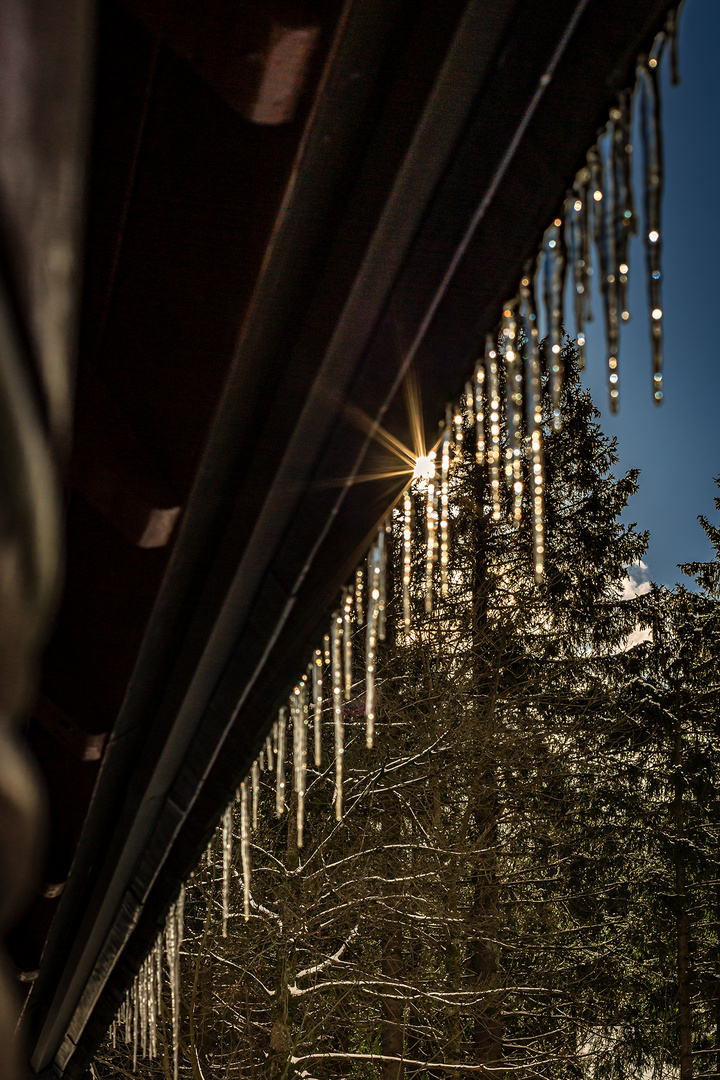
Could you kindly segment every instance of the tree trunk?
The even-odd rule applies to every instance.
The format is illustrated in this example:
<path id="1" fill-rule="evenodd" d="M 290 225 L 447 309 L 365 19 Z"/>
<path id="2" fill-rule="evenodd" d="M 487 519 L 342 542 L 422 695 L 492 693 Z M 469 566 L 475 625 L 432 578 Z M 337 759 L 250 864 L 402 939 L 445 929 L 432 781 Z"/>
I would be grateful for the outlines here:
<path id="1" fill-rule="evenodd" d="M 685 834 L 682 769 L 683 755 L 682 730 L 678 720 L 676 727 L 673 761 L 674 767 L 674 806 L 675 840 L 674 849 L 676 900 L 677 979 L 678 993 L 678 1026 L 680 1057 L 680 1080 L 691 1080 L 693 1072 L 692 1051 L 692 1012 L 689 977 L 690 929 L 686 874 L 685 849 Z"/>

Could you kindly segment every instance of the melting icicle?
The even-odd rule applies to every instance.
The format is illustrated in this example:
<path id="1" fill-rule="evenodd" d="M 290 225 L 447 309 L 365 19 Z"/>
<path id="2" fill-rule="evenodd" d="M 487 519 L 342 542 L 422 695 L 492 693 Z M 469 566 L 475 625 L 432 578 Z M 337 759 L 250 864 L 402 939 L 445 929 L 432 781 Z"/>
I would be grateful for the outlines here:
<path id="1" fill-rule="evenodd" d="M 452 414 L 449 405 L 446 412 L 446 424 L 441 443 L 440 511 L 440 554 L 441 594 L 446 597 L 448 590 L 449 534 L 449 482 Z"/>
<path id="2" fill-rule="evenodd" d="M 504 344 L 504 356 L 506 368 L 506 383 L 508 430 L 509 437 L 507 452 L 506 475 L 509 489 L 513 497 L 513 518 L 516 524 L 520 523 L 522 515 L 523 482 L 521 449 L 522 445 L 522 371 L 517 345 L 517 325 L 515 315 L 511 307 L 506 307 L 503 313 L 502 336 Z"/>
<path id="3" fill-rule="evenodd" d="M 500 414 L 501 408 L 499 386 L 497 353 L 491 336 L 489 333 L 486 337 L 485 354 L 485 365 L 488 387 L 488 399 L 490 426 L 490 438 L 487 452 L 493 507 L 493 520 L 499 521 L 501 517 L 500 485 L 501 439 Z"/>
<path id="4" fill-rule="evenodd" d="M 344 674 L 344 690 L 345 700 L 349 701 L 352 696 L 353 670 L 352 637 L 352 610 L 353 596 L 351 591 L 347 589 L 343 611 L 343 652 Z"/>
<path id="5" fill-rule="evenodd" d="M 386 636 L 387 614 L 387 577 L 391 527 L 389 523 L 381 528 L 378 538 L 378 543 L 380 547 L 380 565 L 378 611 L 378 640 L 384 641 Z"/>
<path id="6" fill-rule="evenodd" d="M 481 359 L 477 364 L 474 375 L 474 399 L 475 421 L 476 455 L 476 462 L 481 465 L 485 463 L 486 447 L 485 422 L 485 413 L 483 392 L 485 380 L 485 370 L 484 363 Z"/>
<path id="7" fill-rule="evenodd" d="M 265 745 L 266 756 L 267 758 L 267 772 L 272 773 L 275 767 L 273 751 L 273 740 L 272 735 L 268 735 Z"/>
<path id="8" fill-rule="evenodd" d="M 355 598 L 356 618 L 358 625 L 361 625 L 364 619 L 363 600 L 363 579 L 364 577 L 362 567 L 356 570 L 355 581 Z"/>
<path id="9" fill-rule="evenodd" d="M 329 667 L 331 664 L 331 654 L 330 635 L 326 634 L 323 639 L 323 644 L 324 660 L 325 666 Z"/>
<path id="10" fill-rule="evenodd" d="M 341 649 L 341 639 L 343 623 L 342 616 L 339 612 L 335 612 L 332 618 L 331 637 L 331 671 L 333 712 L 334 722 L 335 756 L 335 816 L 338 821 L 342 819 L 344 732 L 342 694 L 342 683 L 343 679 Z"/>
<path id="11" fill-rule="evenodd" d="M 545 268 L 545 282 L 544 295 L 548 327 L 550 388 L 553 407 L 553 425 L 556 430 L 560 430 L 562 422 L 560 408 L 560 398 L 563 374 L 562 349 L 562 323 L 566 257 L 561 218 L 556 218 L 546 233 Z"/>
<path id="12" fill-rule="evenodd" d="M 372 748 L 374 741 L 375 703 L 375 687 L 377 656 L 378 632 L 380 617 L 380 605 L 382 597 L 382 564 L 385 541 L 385 531 L 381 529 L 376 543 L 371 550 L 368 566 L 368 613 L 366 633 L 366 747 Z"/>
<path id="13" fill-rule="evenodd" d="M 146 961 L 146 975 L 148 1010 L 149 1040 L 149 1046 L 150 1058 L 154 1060 L 157 1056 L 157 1003 L 155 989 L 154 964 L 154 949 Z"/>
<path id="14" fill-rule="evenodd" d="M 526 377 L 528 422 L 531 456 L 531 477 L 533 508 L 533 544 L 535 579 L 540 583 L 544 574 L 545 540 L 544 492 L 545 484 L 542 438 L 542 386 L 538 342 L 539 334 L 532 288 L 532 275 L 526 267 L 526 275 L 521 282 L 521 314 L 524 322 L 527 347 L 527 373 Z"/>
<path id="15" fill-rule="evenodd" d="M 229 910 L 229 898 L 232 854 L 232 839 L 233 809 L 232 804 L 226 808 L 223 816 L 222 839 L 222 851 L 223 855 L 222 868 L 223 872 L 222 883 L 222 936 L 227 938 L 227 926 Z"/>
<path id="16" fill-rule="evenodd" d="M 258 757 L 258 765 L 259 769 L 263 774 L 266 770 L 265 759 L 265 751 L 263 746 L 260 751 Z"/>
<path id="17" fill-rule="evenodd" d="M 258 761 L 254 761 L 251 770 L 252 798 L 252 827 L 253 831 L 257 831 L 258 821 L 259 788 L 260 780 L 260 771 Z"/>
<path id="18" fill-rule="evenodd" d="M 243 781 L 240 788 L 241 816 L 241 860 L 243 876 L 244 918 L 248 922 L 250 911 L 250 850 L 248 816 L 248 805 L 247 782 Z"/>
<path id="19" fill-rule="evenodd" d="M 640 105 L 641 132 L 644 161 L 645 227 L 645 250 L 651 320 L 651 336 L 653 367 L 653 396 L 655 403 L 661 404 L 663 397 L 662 364 L 662 314 L 661 255 L 662 240 L 661 223 L 661 210 L 663 186 L 663 159 L 659 88 L 658 81 L 659 65 L 657 56 L 652 56 L 646 65 L 641 64 L 638 75 L 641 92 Z"/>
<path id="20" fill-rule="evenodd" d="M 593 204 L 594 235 L 598 256 L 600 275 L 600 289 L 603 300 L 610 402 L 611 412 L 617 412 L 619 400 L 618 352 L 619 348 L 618 283 L 614 272 L 616 260 L 614 219 L 615 213 L 615 189 L 613 171 L 609 169 L 606 186 L 602 157 L 598 146 L 593 146 L 588 153 L 588 164 L 590 169 Z"/>
<path id="21" fill-rule="evenodd" d="M 425 609 L 427 613 L 431 613 L 433 604 L 433 572 L 437 557 L 437 497 L 438 491 L 434 476 L 434 465 L 435 451 L 430 451 L 428 456 L 433 462 L 433 474 L 427 482 L 426 521 L 426 562 L 425 585 Z"/>
<path id="22" fill-rule="evenodd" d="M 314 762 L 316 767 L 320 769 L 322 762 L 321 723 L 323 695 L 322 653 L 317 649 L 314 654 L 313 667 L 313 716 L 314 738 Z"/>
<path id="23" fill-rule="evenodd" d="M 140 1044 L 142 1057 L 146 1059 L 148 1050 L 148 1009 L 147 986 L 145 975 L 145 963 L 143 963 L 137 976 L 139 1003 L 140 1029 Z"/>
<path id="24" fill-rule="evenodd" d="M 291 698 L 291 712 L 293 728 L 293 756 L 294 786 L 296 795 L 297 825 L 297 848 L 303 847 L 304 809 L 306 782 L 306 712 L 304 698 L 304 685 L 296 687 Z"/>
<path id="25" fill-rule="evenodd" d="M 403 600 L 403 617 L 405 632 L 409 632 L 411 624 L 411 594 L 410 590 L 412 567 L 412 513 L 413 505 L 410 490 L 406 489 L 403 499 L 403 573 L 402 578 Z"/>
<path id="26" fill-rule="evenodd" d="M 183 938 L 183 932 L 185 889 L 183 884 L 177 900 L 172 906 L 168 915 L 165 932 L 166 954 L 170 987 L 172 1018 L 173 1059 L 174 1080 L 178 1079 L 179 1036 L 180 1014 L 180 950 Z"/>
<path id="27" fill-rule="evenodd" d="M 287 718 L 288 709 L 282 706 L 279 711 L 278 719 L 275 726 L 277 730 L 276 788 L 276 813 L 278 817 L 282 816 L 285 806 L 285 749 Z"/>
<path id="28" fill-rule="evenodd" d="M 133 1071 L 136 1071 L 139 1045 L 139 996 L 137 979 L 135 979 L 132 986 L 133 1018 Z"/>
<path id="29" fill-rule="evenodd" d="M 155 974 L 157 989 L 156 993 L 157 999 L 157 1010 L 158 1016 L 162 1016 L 163 1009 L 162 1004 L 163 999 L 162 994 L 162 933 L 157 938 L 154 948 L 155 966 Z"/>
<path id="30" fill-rule="evenodd" d="M 592 274 L 591 255 L 590 210 L 591 197 L 590 190 L 590 169 L 585 167 L 577 173 L 574 190 L 575 197 L 571 200 L 573 213 L 569 216 L 569 228 L 574 276 L 575 315 L 579 365 L 582 370 L 585 366 L 586 323 L 592 321 L 591 300 L 591 278 Z"/>
<path id="31" fill-rule="evenodd" d="M 618 106 L 611 111 L 611 154 L 610 165 L 613 172 L 614 196 L 614 218 L 615 242 L 614 247 L 615 263 L 614 272 L 617 282 L 616 292 L 621 321 L 626 322 L 631 318 L 628 308 L 628 290 L 630 237 L 637 232 L 637 219 L 633 197 L 631 123 L 631 95 L 628 90 L 619 95 Z"/>

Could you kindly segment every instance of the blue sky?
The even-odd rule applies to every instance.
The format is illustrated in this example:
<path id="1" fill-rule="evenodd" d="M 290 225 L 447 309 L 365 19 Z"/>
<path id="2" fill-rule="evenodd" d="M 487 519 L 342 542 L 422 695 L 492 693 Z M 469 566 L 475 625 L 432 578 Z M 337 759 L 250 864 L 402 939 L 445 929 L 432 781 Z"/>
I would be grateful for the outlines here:
<path id="1" fill-rule="evenodd" d="M 667 57 L 663 62 L 663 126 L 665 142 L 665 192 L 663 208 L 663 248 L 665 348 L 665 401 L 658 407 L 652 402 L 648 311 L 643 252 L 638 237 L 631 251 L 630 323 L 623 328 L 620 355 L 620 412 L 615 418 L 609 413 L 600 302 L 594 299 L 595 323 L 588 326 L 588 362 L 585 380 L 601 413 L 603 431 L 618 438 L 619 471 L 640 467 L 640 488 L 624 518 L 651 532 L 646 562 L 650 579 L 670 585 L 683 578 L 676 563 L 712 557 L 712 549 L 696 519 L 701 512 L 716 524 L 720 518 L 712 500 L 719 491 L 712 479 L 720 474 L 720 354 L 716 321 L 720 316 L 720 105 L 718 46 L 720 39 L 720 0 L 687 0 L 680 23 L 680 86 L 670 87 Z M 641 160 L 639 138 L 634 137 L 636 174 Z M 641 188 L 639 175 L 635 193 L 640 204 Z"/>

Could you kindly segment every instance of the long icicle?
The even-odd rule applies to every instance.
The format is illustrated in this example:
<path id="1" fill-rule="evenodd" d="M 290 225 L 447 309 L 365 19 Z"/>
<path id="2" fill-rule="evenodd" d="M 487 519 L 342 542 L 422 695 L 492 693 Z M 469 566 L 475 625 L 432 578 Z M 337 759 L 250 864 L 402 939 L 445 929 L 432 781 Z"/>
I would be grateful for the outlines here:
<path id="1" fill-rule="evenodd" d="M 227 926 L 229 911 L 229 901 L 232 849 L 233 804 L 226 808 L 223 817 L 222 851 L 223 855 L 222 864 L 222 936 L 227 938 Z"/>
<path id="2" fill-rule="evenodd" d="M 388 521 L 381 527 L 378 539 L 380 550 L 380 561 L 378 609 L 378 621 L 377 636 L 379 641 L 384 641 L 386 637 L 387 619 L 387 586 L 388 564 L 390 546 L 391 526 Z"/>
<path id="3" fill-rule="evenodd" d="M 526 393 L 528 430 L 530 436 L 533 544 L 535 579 L 539 584 L 544 574 L 545 550 L 545 482 L 542 434 L 542 391 L 541 368 L 539 353 L 539 333 L 532 286 L 533 276 L 528 266 L 521 282 L 521 313 L 525 328 L 527 355 Z"/>
<path id="4" fill-rule="evenodd" d="M 277 750 L 276 773 L 276 816 L 281 817 L 285 808 L 285 749 L 287 718 L 288 709 L 282 706 L 279 711 L 277 723 Z"/>
<path id="5" fill-rule="evenodd" d="M 411 625 L 411 589 L 412 567 L 412 519 L 413 504 L 411 492 L 409 488 L 404 491 L 403 502 L 403 568 L 402 579 L 403 601 L 403 619 L 405 634 L 409 633 Z"/>
<path id="6" fill-rule="evenodd" d="M 260 768 L 259 763 L 256 759 L 253 763 L 251 770 L 252 800 L 252 827 L 253 831 L 257 831 L 258 823 L 259 786 L 260 782 Z"/>
<path id="7" fill-rule="evenodd" d="M 373 746 L 374 738 L 375 706 L 375 685 L 378 637 L 381 565 L 380 537 L 385 537 L 382 531 L 371 551 L 368 563 L 368 608 L 366 632 L 366 701 L 365 705 L 366 719 L 366 744 L 369 749 Z"/>
<path id="8" fill-rule="evenodd" d="M 501 517 L 500 486 L 501 466 L 501 427 L 500 423 L 501 407 L 499 385 L 497 352 L 492 337 L 489 333 L 486 337 L 485 350 L 485 366 L 488 389 L 489 430 L 490 436 L 487 451 L 493 511 L 493 520 L 499 521 Z"/>
<path id="9" fill-rule="evenodd" d="M 474 391 L 476 458 L 477 463 L 481 465 L 485 464 L 486 452 L 485 408 L 484 401 L 484 388 L 486 376 L 484 360 L 479 360 L 476 366 L 473 385 Z"/>
<path id="10" fill-rule="evenodd" d="M 342 690 L 343 675 L 341 653 L 341 639 L 343 622 L 341 612 L 335 612 L 332 617 L 331 634 L 331 673 L 335 752 L 335 790 L 334 795 L 336 820 L 341 821 L 343 808 L 343 774 L 344 732 Z"/>
<path id="11" fill-rule="evenodd" d="M 449 482 L 452 429 L 453 419 L 450 405 L 446 411 L 445 429 L 442 437 L 441 446 L 440 504 L 440 557 L 441 595 L 446 596 L 448 592 L 449 536 Z"/>
<path id="12" fill-rule="evenodd" d="M 657 56 L 651 56 L 647 64 L 641 64 L 638 76 L 641 89 L 640 113 L 644 163 L 645 223 L 644 235 L 649 299 L 650 304 L 653 375 L 653 398 L 656 404 L 661 404 L 663 397 L 663 366 L 661 260 L 662 243 L 661 212 L 663 185 L 663 156 L 659 89 L 658 82 L 659 64 Z"/>
<path id="13" fill-rule="evenodd" d="M 512 307 L 506 307 L 503 312 L 502 335 L 504 346 L 508 427 L 508 447 L 506 453 L 506 476 L 512 499 L 514 522 L 519 525 L 522 515 L 523 482 L 522 471 L 522 372 L 518 350 L 516 317 Z"/>
<path id="14" fill-rule="evenodd" d="M 586 166 L 579 171 L 575 180 L 574 197 L 571 201 L 572 215 L 568 209 L 574 281 L 576 336 L 578 351 L 578 360 L 581 370 L 585 368 L 586 323 L 592 321 L 591 298 L 591 285 L 592 269 L 591 260 L 590 205 L 591 200 L 590 187 L 590 169 Z"/>
<path id="15" fill-rule="evenodd" d="M 313 718 L 314 740 L 314 762 L 316 767 L 320 768 L 322 764 L 322 745 L 321 722 L 323 702 L 323 658 L 320 650 L 315 650 L 313 658 Z"/>
<path id="16" fill-rule="evenodd" d="M 291 710 L 293 729 L 293 757 L 294 783 L 296 798 L 297 845 L 300 849 L 303 845 L 305 792 L 306 784 L 306 719 L 304 701 L 304 684 L 296 687 L 291 698 Z"/>
<path id="17" fill-rule="evenodd" d="M 247 923 L 250 916 L 250 885 L 251 881 L 249 828 L 248 823 L 248 804 L 247 781 L 243 780 L 240 789 L 241 831 L 241 859 L 243 878 L 243 902 L 244 918 Z"/>
<path id="18" fill-rule="evenodd" d="M 364 620 L 363 599 L 363 594 L 364 576 L 362 568 L 357 568 L 355 578 L 355 600 L 356 620 L 358 625 L 362 624 Z"/>
<path id="19" fill-rule="evenodd" d="M 560 407 L 560 397 L 563 375 L 562 346 L 562 328 L 563 300 L 566 264 L 566 255 L 561 219 L 557 217 L 546 232 L 545 267 L 545 283 L 544 294 L 548 328 L 549 354 L 548 361 L 550 388 L 553 408 L 552 415 L 554 430 L 560 430 L 562 423 Z"/>
<path id="20" fill-rule="evenodd" d="M 352 698 L 353 668 L 352 627 L 353 601 L 353 593 L 349 588 L 345 594 L 343 609 L 343 655 L 344 689 L 345 700 L 348 701 Z"/>
<path id="21" fill-rule="evenodd" d="M 435 451 L 431 450 L 427 456 L 433 461 L 433 475 L 427 482 L 426 517 L 426 557 L 425 580 L 425 609 L 428 614 L 432 613 L 433 603 L 433 574 L 437 556 L 437 504 L 438 486 L 435 481 L 434 465 Z"/>

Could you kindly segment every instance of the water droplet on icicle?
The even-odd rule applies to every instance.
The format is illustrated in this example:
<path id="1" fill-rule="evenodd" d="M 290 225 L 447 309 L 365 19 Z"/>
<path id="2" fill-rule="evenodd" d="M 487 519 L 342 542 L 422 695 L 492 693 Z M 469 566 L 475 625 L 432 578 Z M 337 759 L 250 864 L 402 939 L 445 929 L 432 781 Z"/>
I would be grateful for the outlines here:
<path id="1" fill-rule="evenodd" d="M 229 910 L 229 898 L 232 852 L 232 837 L 233 811 L 232 804 L 226 808 L 223 816 L 222 831 L 222 936 L 227 938 L 227 926 Z"/>
<path id="2" fill-rule="evenodd" d="M 405 633 L 409 632 L 411 624 L 411 589 L 412 567 L 412 526 L 413 506 L 412 497 L 409 489 L 405 490 L 403 498 L 403 559 L 402 582 L 403 604 L 403 618 Z"/>
<path id="3" fill-rule="evenodd" d="M 644 163 L 645 229 L 645 252 L 651 322 L 651 337 L 653 372 L 653 398 L 656 404 L 661 404 L 663 397 L 663 383 L 662 379 L 663 357 L 661 262 L 662 239 L 661 212 L 663 185 L 663 155 L 659 87 L 659 63 L 653 68 L 641 63 L 638 74 L 640 89 L 640 122 Z"/>
<path id="4" fill-rule="evenodd" d="M 342 694 L 342 685 L 343 677 L 341 652 L 342 616 L 339 612 L 335 612 L 332 618 L 331 635 L 331 667 L 332 701 L 334 724 L 335 765 L 335 788 L 334 795 L 336 820 L 342 820 L 344 732 Z"/>
<path id="5" fill-rule="evenodd" d="M 247 781 L 243 781 L 240 788 L 241 830 L 241 860 L 243 879 L 244 916 L 245 921 L 249 921 L 250 907 L 250 847 L 249 834 L 248 811 Z"/>
<path id="6" fill-rule="evenodd" d="M 486 337 L 484 362 L 487 380 L 489 423 L 489 436 L 487 454 L 493 510 L 493 520 L 499 521 L 501 517 L 500 486 L 500 466 L 502 453 L 501 434 L 501 405 L 499 387 L 497 350 L 494 345 L 492 337 L 489 333 Z"/>
<path id="7" fill-rule="evenodd" d="M 506 453 L 506 478 L 510 494 L 512 498 L 513 518 L 516 524 L 520 523 L 522 515 L 523 482 L 521 449 L 522 437 L 522 371 L 518 349 L 516 317 L 511 307 L 505 307 L 503 314 L 501 337 L 503 344 L 505 367 L 508 428 L 508 445 Z"/>
<path id="8" fill-rule="evenodd" d="M 521 316 L 524 321 L 527 353 L 526 360 L 526 394 L 528 425 L 530 440 L 530 460 L 532 507 L 533 549 L 535 580 L 540 583 L 544 574 L 545 548 L 545 526 L 544 499 L 545 481 L 542 436 L 542 385 L 539 352 L 539 336 L 532 285 L 532 275 L 528 266 L 521 282 Z"/>
<path id="9" fill-rule="evenodd" d="M 277 732 L 276 779 L 276 815 L 281 818 L 285 808 L 285 749 L 287 718 L 288 711 L 286 707 L 281 707 L 274 728 Z"/>

